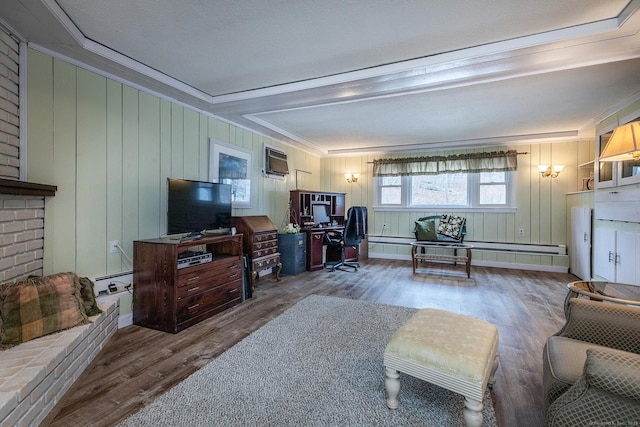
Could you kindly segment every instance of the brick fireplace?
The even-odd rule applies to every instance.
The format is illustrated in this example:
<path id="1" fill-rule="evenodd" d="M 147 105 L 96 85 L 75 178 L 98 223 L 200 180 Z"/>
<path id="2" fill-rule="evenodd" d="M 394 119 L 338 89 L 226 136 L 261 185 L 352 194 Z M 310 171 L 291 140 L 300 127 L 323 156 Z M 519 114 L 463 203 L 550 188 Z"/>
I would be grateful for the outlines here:
<path id="1" fill-rule="evenodd" d="M 21 145 L 20 140 L 20 40 L 0 25 L 0 258 L 0 283 L 18 280 L 33 274 L 43 275 L 44 218 L 45 196 L 51 196 L 55 191 L 55 187 L 32 184 L 21 181 L 20 160 Z"/>

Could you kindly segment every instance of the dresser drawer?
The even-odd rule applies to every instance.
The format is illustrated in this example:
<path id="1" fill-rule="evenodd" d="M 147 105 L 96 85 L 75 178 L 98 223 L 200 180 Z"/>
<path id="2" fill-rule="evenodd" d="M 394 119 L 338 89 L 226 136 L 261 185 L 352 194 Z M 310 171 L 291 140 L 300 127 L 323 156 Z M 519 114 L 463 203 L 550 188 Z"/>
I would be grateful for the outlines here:
<path id="1" fill-rule="evenodd" d="M 252 254 L 252 258 L 260 258 L 277 253 L 278 253 L 278 247 L 276 246 L 271 246 L 273 247 L 268 247 L 264 249 L 258 250 L 254 250 Z"/>
<path id="2" fill-rule="evenodd" d="M 277 247 L 278 243 L 277 239 L 275 240 L 267 240 L 259 242 L 254 242 L 252 246 L 252 251 L 254 252 L 259 250 L 263 250 L 274 247 L 278 248 Z"/>
<path id="3" fill-rule="evenodd" d="M 260 258 L 256 258 L 252 260 L 253 268 L 254 271 L 274 267 L 280 262 L 280 257 L 279 253 L 276 255 Z"/>
<path id="4" fill-rule="evenodd" d="M 266 232 L 264 233 L 254 234 L 253 239 L 254 243 L 267 241 L 272 240 L 276 240 L 277 242 L 277 230 L 273 230 L 273 231 Z"/>
<path id="5" fill-rule="evenodd" d="M 176 317 L 179 322 L 186 320 L 201 313 L 211 309 L 217 306 L 242 297 L 242 280 L 240 279 L 220 286 L 214 287 L 206 291 L 178 301 Z"/>
<path id="6" fill-rule="evenodd" d="M 241 260 L 237 258 L 229 258 L 228 260 L 224 260 L 217 262 L 213 265 L 209 263 L 202 264 L 198 266 L 183 269 L 178 271 L 178 294 L 180 295 L 182 288 L 191 288 L 208 283 L 215 285 L 240 278 L 242 273 L 241 264 Z"/>

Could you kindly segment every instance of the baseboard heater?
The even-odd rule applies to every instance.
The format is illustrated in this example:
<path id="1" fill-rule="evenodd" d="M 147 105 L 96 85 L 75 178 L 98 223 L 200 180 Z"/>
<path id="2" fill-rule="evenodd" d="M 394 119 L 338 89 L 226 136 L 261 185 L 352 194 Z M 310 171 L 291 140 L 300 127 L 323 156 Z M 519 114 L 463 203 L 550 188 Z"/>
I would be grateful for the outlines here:
<path id="1" fill-rule="evenodd" d="M 567 249 L 566 245 L 523 244 L 519 243 L 497 242 L 471 241 L 466 240 L 463 242 L 473 245 L 475 250 L 506 253 L 514 253 L 532 255 L 567 256 Z M 369 245 L 380 244 L 402 246 L 407 246 L 416 241 L 413 237 L 401 237 L 374 235 L 367 235 Z"/>
<path id="2" fill-rule="evenodd" d="M 123 272 L 115 273 L 114 274 L 96 277 L 93 278 L 93 281 L 96 282 L 107 280 L 110 280 L 116 278 L 133 274 L 133 271 L 127 271 Z"/>

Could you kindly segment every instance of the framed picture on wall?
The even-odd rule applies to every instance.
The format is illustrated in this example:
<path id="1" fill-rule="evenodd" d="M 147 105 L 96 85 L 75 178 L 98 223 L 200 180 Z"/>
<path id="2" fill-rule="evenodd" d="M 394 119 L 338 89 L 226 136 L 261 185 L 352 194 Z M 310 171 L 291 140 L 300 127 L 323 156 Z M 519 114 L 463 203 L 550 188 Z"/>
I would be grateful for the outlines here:
<path id="1" fill-rule="evenodd" d="M 212 182 L 222 183 L 231 185 L 232 195 L 232 206 L 235 208 L 251 208 L 251 183 L 252 161 L 252 154 L 250 151 L 210 138 L 210 151 L 209 180 Z"/>

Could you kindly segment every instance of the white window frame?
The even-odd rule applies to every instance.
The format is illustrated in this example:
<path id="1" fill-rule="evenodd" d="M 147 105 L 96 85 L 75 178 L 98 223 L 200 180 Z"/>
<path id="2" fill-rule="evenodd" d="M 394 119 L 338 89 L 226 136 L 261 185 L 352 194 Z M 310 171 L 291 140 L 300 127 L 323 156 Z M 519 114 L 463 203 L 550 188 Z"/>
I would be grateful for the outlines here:
<path id="1" fill-rule="evenodd" d="M 506 171 L 505 174 L 507 189 L 507 199 L 505 204 L 496 205 L 492 204 L 479 204 L 480 173 L 467 173 L 467 182 L 468 196 L 466 205 L 410 205 L 410 189 L 411 181 L 410 176 L 401 176 L 401 200 L 400 204 L 383 204 L 380 202 L 381 198 L 381 176 L 374 179 L 375 199 L 374 209 L 382 211 L 407 210 L 454 211 L 477 212 L 494 212 L 511 213 L 516 211 L 516 171 Z M 494 184 L 481 184 L 484 185 L 496 185 Z"/>

